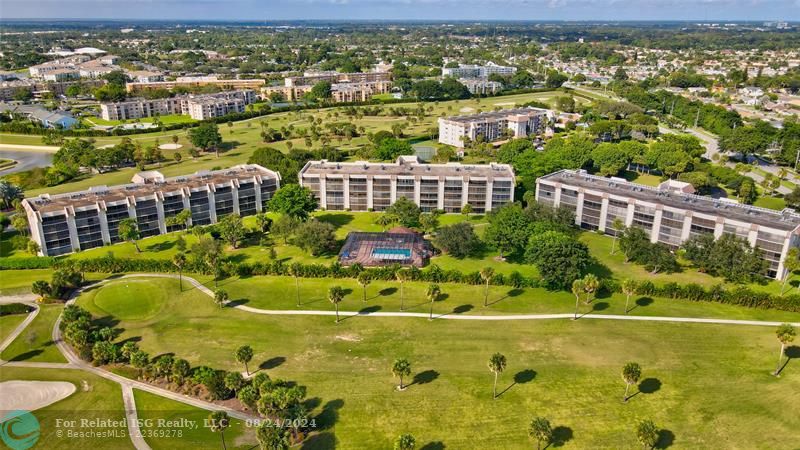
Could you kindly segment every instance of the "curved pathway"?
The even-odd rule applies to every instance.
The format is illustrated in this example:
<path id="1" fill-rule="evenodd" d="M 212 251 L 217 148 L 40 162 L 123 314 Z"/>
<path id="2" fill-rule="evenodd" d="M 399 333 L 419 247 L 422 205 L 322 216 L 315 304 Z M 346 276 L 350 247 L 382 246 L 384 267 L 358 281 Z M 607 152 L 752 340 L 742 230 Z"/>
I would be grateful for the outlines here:
<path id="1" fill-rule="evenodd" d="M 24 330 L 35 318 L 38 314 L 40 310 L 39 306 L 35 302 L 27 301 L 20 301 L 21 296 L 15 296 L 10 299 L 7 297 L 0 297 L 0 303 L 21 303 L 35 308 L 28 315 L 14 330 L 11 334 L 4 339 L 0 345 L 0 353 L 6 349 Z M 0 364 L 5 362 L 1 359 L 0 360 Z"/>
<path id="2" fill-rule="evenodd" d="M 765 326 L 777 326 L 785 322 L 775 321 L 767 321 L 682 317 L 655 316 L 608 315 L 600 314 L 585 314 L 578 317 L 582 319 L 622 320 L 664 322 L 695 323 Z M 433 319 L 491 321 L 530 320 L 573 319 L 574 313 L 540 314 L 470 315 L 466 314 L 446 313 L 434 315 Z M 232 308 L 255 314 L 270 315 L 332 316 L 336 315 L 336 311 L 320 310 L 269 310 L 256 308 L 243 305 L 233 305 Z M 401 317 L 430 318 L 428 313 L 403 312 L 339 311 L 339 317 L 367 316 L 380 317 Z M 183 279 L 203 293 L 213 298 L 214 292 L 193 278 L 184 275 Z M 125 275 L 110 281 L 126 278 L 141 277 L 167 278 L 178 279 L 178 275 L 166 274 L 142 274 Z M 795 322 L 791 325 L 800 327 L 800 322 Z M 99 283 L 107 282 L 104 280 Z"/>

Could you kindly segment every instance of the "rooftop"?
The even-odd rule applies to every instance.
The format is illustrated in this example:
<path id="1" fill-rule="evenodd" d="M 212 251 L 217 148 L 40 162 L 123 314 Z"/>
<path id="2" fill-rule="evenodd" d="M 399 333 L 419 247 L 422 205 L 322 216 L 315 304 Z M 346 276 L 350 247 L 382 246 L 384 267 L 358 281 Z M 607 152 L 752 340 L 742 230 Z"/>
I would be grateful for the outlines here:
<path id="1" fill-rule="evenodd" d="M 174 192 L 186 188 L 190 189 L 205 186 L 209 184 L 221 184 L 229 182 L 235 179 L 246 179 L 259 175 L 265 178 L 280 178 L 279 174 L 261 166 L 253 164 L 244 164 L 221 170 L 213 171 L 199 171 L 194 174 L 169 178 L 164 178 L 158 171 L 150 171 L 138 173 L 133 177 L 134 182 L 124 185 L 110 186 L 95 186 L 83 191 L 79 191 L 55 195 L 43 194 L 37 197 L 28 198 L 24 200 L 32 209 L 41 213 L 58 212 L 69 206 L 77 208 L 92 206 L 99 202 L 114 202 L 123 200 L 129 197 L 144 197 L 152 195 L 157 192 Z"/>
<path id="2" fill-rule="evenodd" d="M 800 214 L 789 208 L 779 211 L 692 194 L 682 193 L 628 182 L 618 178 L 607 178 L 588 174 L 584 171 L 563 170 L 541 177 L 537 180 L 546 180 L 576 187 L 596 190 L 679 209 L 684 209 L 716 216 L 723 216 L 731 219 L 777 229 L 789 231 L 793 230 L 800 225 Z"/>
<path id="3" fill-rule="evenodd" d="M 505 119 L 514 116 L 520 116 L 520 115 L 528 117 L 536 115 L 546 115 L 548 110 L 539 108 L 529 107 L 522 108 L 514 108 L 468 115 L 446 117 L 444 120 L 456 122 L 461 122 L 465 123 L 483 121 L 490 121 L 500 119 Z"/>
<path id="4" fill-rule="evenodd" d="M 362 161 L 348 162 L 309 161 L 300 172 L 301 176 L 306 174 L 349 175 L 356 175 L 435 176 L 462 176 L 496 178 L 515 178 L 511 165 L 495 163 L 479 165 L 455 163 L 437 164 L 421 164 L 416 156 L 400 156 L 395 163 L 378 163 Z"/>

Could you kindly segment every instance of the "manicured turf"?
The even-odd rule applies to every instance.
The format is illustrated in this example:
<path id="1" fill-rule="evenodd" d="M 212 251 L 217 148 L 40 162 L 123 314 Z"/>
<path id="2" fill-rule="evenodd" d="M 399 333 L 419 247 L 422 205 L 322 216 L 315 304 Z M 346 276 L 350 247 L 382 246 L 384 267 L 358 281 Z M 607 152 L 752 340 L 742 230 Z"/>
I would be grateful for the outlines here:
<path id="1" fill-rule="evenodd" d="M 56 304 L 40 305 L 41 311 L 29 326 L 3 351 L 1 356 L 3 360 L 12 361 L 61 362 L 66 362 L 52 340 L 52 331 L 56 320 L 63 309 L 63 305 Z"/>
<path id="2" fill-rule="evenodd" d="M 31 292 L 31 287 L 33 282 L 39 280 L 44 280 L 49 281 L 52 273 L 52 269 L 33 269 L 29 270 L 6 270 L 0 271 L 0 295 L 7 295 L 26 294 Z"/>
<path id="3" fill-rule="evenodd" d="M 14 331 L 19 324 L 27 317 L 27 314 L 12 314 L 10 315 L 6 315 L 0 316 L 0 342 L 1 342 Z"/>
<path id="4" fill-rule="evenodd" d="M 143 422 L 142 432 L 148 444 L 155 450 L 161 449 L 176 450 L 181 449 L 222 448 L 222 440 L 219 432 L 213 432 L 205 425 L 211 411 L 198 408 L 135 389 L 134 394 L 139 419 Z M 235 419 L 231 419 L 229 428 L 224 431 L 225 442 L 228 449 L 251 449 L 257 443 L 254 430 L 246 428 L 243 422 Z M 192 424 L 187 426 L 182 424 Z"/>
<path id="5" fill-rule="evenodd" d="M 634 430 L 637 419 L 650 418 L 665 431 L 663 444 L 694 448 L 780 448 L 800 439 L 800 418 L 794 412 L 800 398 L 800 366 L 792 359 L 778 379 L 771 375 L 779 346 L 771 327 L 577 320 L 485 322 L 399 318 L 352 317 L 335 324 L 331 317 L 261 316 L 215 306 L 209 298 L 191 290 L 178 294 L 173 286 L 161 315 L 145 321 L 121 321 L 122 339 L 141 336 L 140 346 L 152 355 L 170 352 L 196 363 L 231 370 L 242 370 L 233 357 L 233 350 L 244 343 L 254 346 L 254 362 L 272 377 L 293 380 L 307 387 L 311 405 L 320 427 L 309 448 L 389 448 L 398 433 L 413 432 L 420 447 L 431 444 L 455 448 L 531 448 L 526 428 L 532 416 L 547 416 L 568 448 L 637 448 Z M 621 402 L 624 386 L 619 373 L 625 363 L 634 360 L 644 367 L 639 392 L 626 404 Z M 389 367 L 398 356 L 411 360 L 413 384 L 404 392 L 397 392 Z M 493 352 L 504 352 L 509 363 L 499 382 L 500 399 L 491 399 L 492 377 L 486 362 Z M 89 293 L 78 301 L 93 310 Z M 360 302 L 348 298 L 342 309 Z"/>
<path id="6" fill-rule="evenodd" d="M 166 300 L 166 293 L 157 286 L 144 279 L 127 279 L 102 288 L 94 298 L 95 305 L 110 315 L 121 319 L 132 320 L 149 319 L 158 313 Z"/>
<path id="7" fill-rule="evenodd" d="M 775 197 L 759 197 L 752 205 L 780 211 L 786 208 L 786 203 L 783 198 Z"/>
<path id="8" fill-rule="evenodd" d="M 13 380 L 67 381 L 73 383 L 77 389 L 71 396 L 44 408 L 33 412 L 40 425 L 40 437 L 34 449 L 127 449 L 133 448 L 124 425 L 124 407 L 119 384 L 79 370 L 28 368 L 20 368 L 4 366 L 0 372 L 0 381 Z M 92 421 L 101 420 L 115 421 L 123 426 L 80 426 L 83 419 Z M 97 433 L 104 432 L 120 433 L 104 437 L 90 436 L 69 436 L 68 433 L 89 433 L 93 431 Z M 67 421 L 76 421 L 75 425 L 67 424 Z"/>

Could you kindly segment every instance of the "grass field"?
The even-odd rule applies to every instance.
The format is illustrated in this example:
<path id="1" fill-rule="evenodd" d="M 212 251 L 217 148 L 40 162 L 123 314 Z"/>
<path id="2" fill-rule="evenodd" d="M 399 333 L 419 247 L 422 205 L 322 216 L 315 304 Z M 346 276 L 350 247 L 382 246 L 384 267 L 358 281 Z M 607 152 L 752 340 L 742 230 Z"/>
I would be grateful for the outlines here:
<path id="1" fill-rule="evenodd" d="M 786 207 L 786 203 L 784 199 L 779 197 L 760 197 L 752 204 L 755 206 L 781 211 Z"/>
<path id="2" fill-rule="evenodd" d="M 222 448 L 222 440 L 219 433 L 212 432 L 204 423 L 211 412 L 135 389 L 134 394 L 139 419 L 143 422 L 142 433 L 150 447 L 154 449 L 176 450 L 185 449 L 191 450 L 203 448 Z M 252 449 L 256 441 L 254 430 L 246 428 L 244 423 L 235 419 L 231 419 L 229 428 L 224 432 L 227 449 Z M 196 429 L 190 426 L 162 425 L 170 422 L 174 424 L 188 423 L 196 425 Z"/>
<path id="3" fill-rule="evenodd" d="M 159 121 L 165 125 L 189 123 L 198 122 L 187 115 L 177 114 L 167 115 L 159 116 Z M 132 121 L 106 120 L 96 117 L 83 119 L 91 125 L 113 126 L 125 123 L 130 124 L 135 122 Z M 155 117 L 148 117 L 137 120 L 138 122 L 145 123 L 155 123 Z"/>
<path id="4" fill-rule="evenodd" d="M 33 412 L 39 423 L 41 434 L 35 448 L 50 449 L 102 448 L 115 449 L 133 449 L 124 426 L 95 427 L 87 426 L 81 427 L 81 420 L 110 420 L 120 422 L 124 417 L 124 407 L 120 388 L 118 384 L 89 373 L 77 370 L 29 368 L 21 368 L 4 366 L 0 373 L 0 381 L 13 380 L 67 381 L 73 383 L 77 389 L 71 396 L 44 408 Z M 91 431 L 100 432 L 112 431 L 116 434 L 105 437 L 77 436 L 73 433 L 86 433 Z M 77 421 L 75 426 L 66 425 L 64 421 Z"/>
<path id="5" fill-rule="evenodd" d="M 488 322 L 394 318 L 349 318 L 336 325 L 331 317 L 297 316 L 268 317 L 215 306 L 209 298 L 194 291 L 176 292 L 174 281 L 172 287 L 162 284 L 168 298 L 160 315 L 144 320 L 122 320 L 118 326 L 125 329 L 119 339 L 141 337 L 140 346 L 151 354 L 173 353 L 192 362 L 230 370 L 242 370 L 232 357 L 235 347 L 248 343 L 255 349 L 254 363 L 274 378 L 293 380 L 308 388 L 310 406 L 320 428 L 307 448 L 388 448 L 399 433 L 413 432 L 420 447 L 428 444 L 450 448 L 531 448 L 526 429 L 532 415 L 549 417 L 564 448 L 636 448 L 635 420 L 649 417 L 663 429 L 661 445 L 688 448 L 781 448 L 800 439 L 800 418 L 793 412 L 800 397 L 800 365 L 792 358 L 779 379 L 771 375 L 778 347 L 773 328 L 588 320 L 568 320 Z M 620 401 L 624 388 L 619 371 L 628 360 L 640 363 L 644 373 L 636 394 L 627 404 Z M 400 356 L 411 360 L 413 384 L 404 392 L 397 392 L 389 369 L 392 361 Z M 492 401 L 492 376 L 486 365 L 491 353 L 504 352 L 509 362 L 497 385 L 502 396 Z M 436 307 L 481 302 L 478 287 L 470 298 L 446 300 Z M 92 301 L 98 290 L 83 294 L 78 303 L 101 315 Z M 268 286 L 252 285 L 246 291 L 275 297 Z M 349 297 L 341 309 L 351 309 L 362 302 Z M 314 289 L 307 302 L 321 295 Z M 123 304 L 133 297 L 119 298 Z"/>
<path id="6" fill-rule="evenodd" d="M 52 332 L 55 322 L 64 307 L 60 304 L 40 305 L 41 311 L 29 326 L 3 351 L 1 356 L 3 360 L 12 361 L 61 362 L 66 362 L 52 340 Z"/>
<path id="7" fill-rule="evenodd" d="M 0 342 L 1 342 L 14 331 L 19 324 L 27 317 L 27 314 L 12 314 L 10 315 L 6 315 L 0 316 Z"/>
<path id="8" fill-rule="evenodd" d="M 50 269 L 32 269 L 30 270 L 5 270 L 0 273 L 0 295 L 5 296 L 9 295 L 30 293 L 31 286 L 34 281 L 41 280 L 49 280 L 52 272 Z"/>

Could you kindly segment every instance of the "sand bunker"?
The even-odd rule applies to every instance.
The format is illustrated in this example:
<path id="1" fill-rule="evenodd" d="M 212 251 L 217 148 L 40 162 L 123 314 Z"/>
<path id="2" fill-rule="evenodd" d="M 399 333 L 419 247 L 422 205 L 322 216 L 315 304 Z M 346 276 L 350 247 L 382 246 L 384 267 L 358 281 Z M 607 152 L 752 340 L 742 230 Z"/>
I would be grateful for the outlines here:
<path id="1" fill-rule="evenodd" d="M 475 109 L 470 107 L 462 107 L 460 110 L 460 112 L 470 112 L 475 111 Z"/>
<path id="2" fill-rule="evenodd" d="M 495 106 L 513 106 L 517 104 L 514 102 L 502 102 L 500 103 L 494 103 Z"/>
<path id="3" fill-rule="evenodd" d="M 55 381 L 32 381 L 13 380 L 0 383 L 0 417 L 4 417 L 9 411 L 20 410 L 33 411 L 42 408 L 65 398 L 69 396 L 76 391 L 75 385 L 69 382 Z"/>
<path id="4" fill-rule="evenodd" d="M 115 147 L 115 144 L 108 144 L 97 147 L 100 149 L 106 149 L 110 148 Z"/>
<path id="5" fill-rule="evenodd" d="M 163 144 L 159 145 L 159 149 L 164 150 L 175 150 L 179 149 L 183 147 L 181 144 L 169 143 L 165 144 Z"/>

